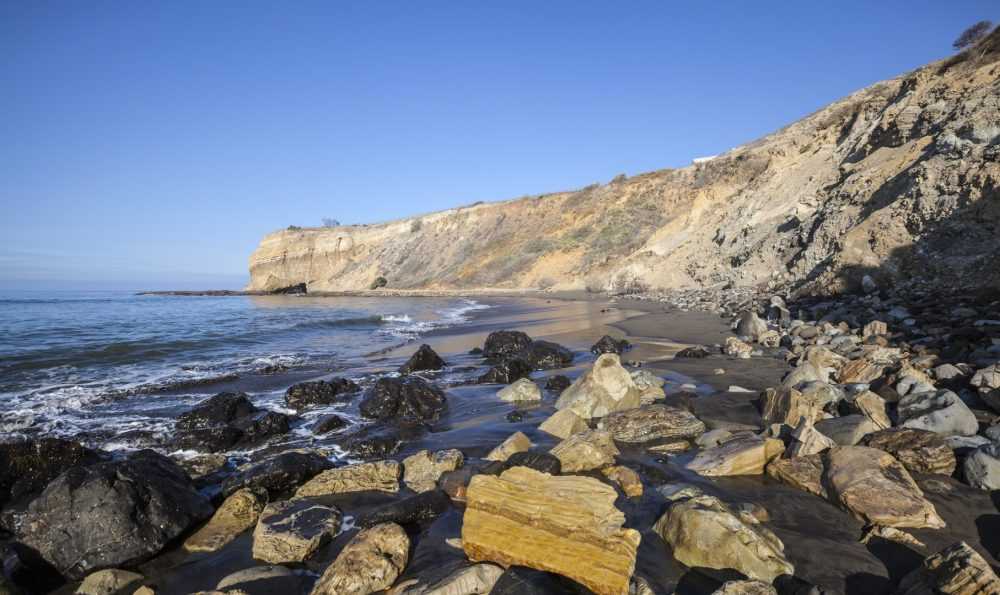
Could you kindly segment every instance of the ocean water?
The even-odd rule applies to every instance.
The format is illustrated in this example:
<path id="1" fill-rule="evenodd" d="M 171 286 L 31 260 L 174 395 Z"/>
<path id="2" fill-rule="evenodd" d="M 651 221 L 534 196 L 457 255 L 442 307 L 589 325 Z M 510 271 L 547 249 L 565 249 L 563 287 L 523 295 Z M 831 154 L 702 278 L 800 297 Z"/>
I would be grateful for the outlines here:
<path id="1" fill-rule="evenodd" d="M 230 380 L 294 374 L 296 370 L 349 370 L 366 355 L 413 341 L 425 333 L 466 323 L 475 312 L 490 307 L 468 299 L 316 298 L 301 296 L 196 297 L 140 295 L 124 291 L 36 292 L 0 292 L 0 435 L 35 434 L 74 436 L 92 434 L 106 437 L 168 429 L 176 412 L 205 398 L 206 389 Z"/>

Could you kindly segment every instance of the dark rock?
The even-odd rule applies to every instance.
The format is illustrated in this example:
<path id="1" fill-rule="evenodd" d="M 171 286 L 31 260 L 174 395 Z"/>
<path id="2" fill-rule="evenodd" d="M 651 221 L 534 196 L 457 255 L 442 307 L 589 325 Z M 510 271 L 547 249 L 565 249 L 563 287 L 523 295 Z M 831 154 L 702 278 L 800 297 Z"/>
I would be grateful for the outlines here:
<path id="1" fill-rule="evenodd" d="M 471 355 L 483 355 L 483 351 L 482 348 L 476 347 L 471 349 L 468 353 Z"/>
<path id="2" fill-rule="evenodd" d="M 353 455 L 365 459 L 383 459 L 397 453 L 402 444 L 402 440 L 398 432 L 393 429 L 376 427 L 368 427 L 349 437 L 342 443 L 343 447 Z"/>
<path id="3" fill-rule="evenodd" d="M 504 468 L 507 469 L 517 466 L 522 466 L 553 475 L 557 475 L 561 473 L 561 462 L 557 457 L 545 452 L 528 451 L 512 454 L 504 464 Z"/>
<path id="4" fill-rule="evenodd" d="M 528 378 L 535 368 L 528 362 L 519 358 L 512 358 L 494 365 L 489 371 L 477 378 L 477 382 L 483 384 L 510 384 L 522 378 Z"/>
<path id="5" fill-rule="evenodd" d="M 305 295 L 307 292 L 307 287 L 306 283 L 300 283 L 273 290 L 269 293 L 277 295 Z"/>
<path id="6" fill-rule="evenodd" d="M 43 558 L 35 551 L 20 543 L 10 542 L 0 546 L 0 594 L 7 595 L 17 595 L 22 592 L 30 594 L 51 592 L 66 583 L 65 579 L 58 570 Z M 5 575 L 19 590 L 13 590 L 2 580 Z"/>
<path id="7" fill-rule="evenodd" d="M 539 340 L 532 342 L 529 348 L 525 350 L 523 358 L 530 362 L 536 369 L 550 369 L 564 367 L 570 365 L 574 358 L 572 351 L 561 345 L 547 341 Z"/>
<path id="8" fill-rule="evenodd" d="M 395 378 L 380 378 L 368 392 L 360 404 L 360 412 L 365 417 L 371 419 L 421 423 L 438 420 L 447 407 L 446 394 L 439 388 L 418 377 L 408 376 Z"/>
<path id="9" fill-rule="evenodd" d="M 184 449 L 191 449 L 215 452 L 228 450 L 237 444 L 243 437 L 243 431 L 228 425 L 218 425 L 178 431 L 174 442 L 177 447 Z"/>
<path id="10" fill-rule="evenodd" d="M 316 421 L 312 428 L 312 432 L 315 434 L 325 434 L 344 428 L 348 423 L 345 419 L 337 415 L 325 415 Z"/>
<path id="11" fill-rule="evenodd" d="M 0 508 L 10 505 L 23 505 L 42 492 L 49 483 L 59 475 L 71 467 L 95 464 L 102 460 L 102 454 L 83 446 L 78 442 L 57 438 L 41 438 L 0 443 Z"/>
<path id="12" fill-rule="evenodd" d="M 327 405 L 347 401 L 350 395 L 358 391 L 360 387 L 350 380 L 343 378 L 333 378 L 328 381 L 318 380 L 320 381 L 305 382 L 294 385 L 285 392 L 285 401 L 290 408 L 301 410 L 313 405 Z"/>
<path id="13" fill-rule="evenodd" d="M 185 472 L 173 461 L 151 450 L 143 450 L 125 460 L 101 463 L 85 467 L 73 467 L 53 481 L 29 506 L 21 527 L 20 538 L 66 576 L 76 579 L 101 568 L 133 565 L 156 555 L 171 541 L 214 513 L 208 499 L 197 492 Z"/>
<path id="14" fill-rule="evenodd" d="M 544 387 L 547 390 L 555 393 L 560 394 L 572 384 L 572 381 L 567 376 L 561 375 L 556 375 L 548 378 Z"/>
<path id="15" fill-rule="evenodd" d="M 292 491 L 322 471 L 334 466 L 328 459 L 315 453 L 297 452 L 286 452 L 277 456 L 257 463 L 241 471 L 224 482 L 222 488 L 223 495 L 227 497 L 239 489 L 246 487 L 266 490 L 273 498 Z"/>
<path id="16" fill-rule="evenodd" d="M 287 434 L 290 430 L 290 417 L 282 413 L 270 411 L 240 420 L 234 425 L 243 432 L 240 443 L 250 445 L 260 443 L 272 437 Z"/>
<path id="17" fill-rule="evenodd" d="M 379 276 L 371 283 L 370 288 L 372 290 L 378 289 L 387 286 L 387 280 L 384 276 Z"/>
<path id="18" fill-rule="evenodd" d="M 598 355 L 606 353 L 611 353 L 620 354 L 630 349 L 631 345 L 626 339 L 617 340 L 606 334 L 590 348 L 591 352 Z"/>
<path id="19" fill-rule="evenodd" d="M 510 411 L 505 417 L 507 421 L 513 423 L 518 423 L 524 421 L 524 413 L 517 410 Z"/>
<path id="20" fill-rule="evenodd" d="M 445 362 L 428 344 L 423 344 L 419 348 L 399 370 L 400 374 L 409 374 L 416 371 L 435 370 L 439 370 L 446 366 Z"/>
<path id="21" fill-rule="evenodd" d="M 500 577 L 490 591 L 490 595 L 579 595 L 583 593 L 590 593 L 587 589 L 571 580 L 558 575 L 521 566 L 510 566 Z"/>
<path id="22" fill-rule="evenodd" d="M 483 353 L 486 358 L 499 361 L 516 356 L 529 348 L 532 344 L 532 340 L 526 333 L 519 331 L 514 331 L 503 330 L 499 331 L 495 331 L 489 334 L 484 344 Z"/>
<path id="23" fill-rule="evenodd" d="M 245 393 L 237 393 L 225 392 L 216 395 L 198 404 L 192 410 L 178 416 L 176 427 L 181 430 L 185 430 L 216 425 L 224 425 L 257 412 L 258 410 L 251 402 Z"/>
<path id="24" fill-rule="evenodd" d="M 674 354 L 676 358 L 705 358 L 711 355 L 711 351 L 704 347 L 699 345 L 686 348 Z"/>
<path id="25" fill-rule="evenodd" d="M 365 528 L 383 523 L 392 522 L 402 525 L 412 524 L 430 520 L 436 517 L 445 511 L 452 505 L 448 494 L 439 489 L 434 489 L 377 508 L 363 515 L 357 522 L 358 526 Z"/>

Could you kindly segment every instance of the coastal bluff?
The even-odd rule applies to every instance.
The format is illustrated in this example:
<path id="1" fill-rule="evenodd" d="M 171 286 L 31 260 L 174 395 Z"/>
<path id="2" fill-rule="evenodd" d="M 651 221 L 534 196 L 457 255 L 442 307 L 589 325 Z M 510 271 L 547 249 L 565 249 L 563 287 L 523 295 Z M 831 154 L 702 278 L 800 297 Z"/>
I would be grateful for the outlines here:
<path id="1" fill-rule="evenodd" d="M 680 169 L 667 169 L 614 180 L 577 190 L 474 205 L 379 224 L 313 228 L 290 227 L 266 236 L 250 258 L 250 291 L 272 291 L 304 284 L 309 292 L 368 290 L 384 279 L 386 289 L 415 290 L 549 289 L 621 292 L 720 286 L 782 286 L 818 293 L 835 293 L 859 287 L 866 274 L 881 284 L 912 277 L 971 286 L 1000 284 L 1000 137 L 1000 33 L 995 32 L 975 49 L 864 88 L 766 137 Z"/>

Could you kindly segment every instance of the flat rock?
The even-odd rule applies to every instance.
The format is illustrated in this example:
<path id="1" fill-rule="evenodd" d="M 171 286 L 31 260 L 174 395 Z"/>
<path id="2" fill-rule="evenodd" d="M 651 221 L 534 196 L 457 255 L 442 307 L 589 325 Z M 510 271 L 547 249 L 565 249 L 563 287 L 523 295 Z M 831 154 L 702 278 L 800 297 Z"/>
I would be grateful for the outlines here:
<path id="1" fill-rule="evenodd" d="M 762 420 L 766 426 L 777 423 L 796 427 L 801 419 L 805 418 L 814 422 L 822 418 L 822 408 L 824 404 L 816 397 L 817 393 L 804 394 L 795 388 L 782 386 L 777 388 L 768 388 L 761 394 Z"/>
<path id="2" fill-rule="evenodd" d="M 850 361 L 841 368 L 838 373 L 838 381 L 842 384 L 865 383 L 870 383 L 882 377 L 884 373 L 886 366 L 882 364 L 871 361 L 866 358 L 862 358 Z"/>
<path id="3" fill-rule="evenodd" d="M 779 440 L 763 437 L 750 433 L 739 433 L 734 435 L 718 446 L 701 451 L 685 467 L 701 475 L 706 476 L 762 475 L 766 466 L 770 461 L 781 454 L 785 445 Z"/>
<path id="4" fill-rule="evenodd" d="M 954 452 L 943 437 L 936 433 L 925 430 L 909 428 L 893 428 L 872 433 L 862 440 L 863 445 L 882 450 L 891 454 L 911 472 L 916 473 L 937 474 L 950 476 L 954 472 L 957 462 Z"/>
<path id="5" fill-rule="evenodd" d="M 228 496 L 242 488 L 263 488 L 273 498 L 292 492 L 299 486 L 324 470 L 334 466 L 327 458 L 313 452 L 302 452 L 292 451 L 284 453 L 249 466 L 225 481 L 222 490 L 224 495 Z"/>
<path id="6" fill-rule="evenodd" d="M 858 414 L 820 420 L 815 425 L 816 430 L 823 434 L 838 445 L 851 446 L 858 444 L 865 436 L 879 430 L 879 426 L 866 416 Z"/>
<path id="7" fill-rule="evenodd" d="M 505 461 L 513 454 L 519 452 L 524 452 L 530 449 L 532 444 L 529 438 L 521 432 L 516 432 L 509 437 L 502 443 L 493 449 L 484 459 L 494 461 Z"/>
<path id="8" fill-rule="evenodd" d="M 348 543 L 334 561 L 325 570 L 312 591 L 312 595 L 365 595 L 387 589 L 393 584 L 405 568 L 409 557 L 410 541 L 402 527 L 393 523 L 386 523 L 362 530 Z"/>
<path id="9" fill-rule="evenodd" d="M 302 562 L 311 556 L 316 550 L 336 536 L 340 528 L 342 515 L 339 509 L 303 500 L 289 500 L 269 503 L 261 514 L 253 535 L 253 558 L 275 564 Z"/>
<path id="10" fill-rule="evenodd" d="M 575 434 L 564 440 L 551 449 L 550 453 L 559 459 L 563 472 L 573 472 L 593 470 L 614 464 L 616 455 L 621 454 L 615 445 L 611 433 L 605 430 L 591 430 Z"/>
<path id="11" fill-rule="evenodd" d="M 464 459 L 462 452 L 455 449 L 436 451 L 433 455 L 427 450 L 422 450 L 403 460 L 403 481 L 410 489 L 416 492 L 426 492 L 436 488 L 438 480 L 442 474 L 457 469 L 462 466 Z"/>
<path id="12" fill-rule="evenodd" d="M 588 430 L 588 424 L 571 409 L 564 409 L 555 412 L 543 422 L 539 425 L 538 429 L 553 436 L 564 439 L 574 434 Z"/>
<path id="13" fill-rule="evenodd" d="M 323 471 L 301 486 L 295 493 L 296 498 L 310 497 L 344 493 L 367 491 L 377 491 L 395 493 L 399 490 L 399 481 L 402 469 L 398 461 L 388 460 L 355 464 Z"/>
<path id="14" fill-rule="evenodd" d="M 786 454 L 789 458 L 820 453 L 836 445 L 834 441 L 814 428 L 812 421 L 807 417 L 801 417 L 799 423 L 791 433 L 792 441 L 786 450 Z"/>
<path id="15" fill-rule="evenodd" d="M 243 488 L 230 495 L 215 512 L 209 522 L 184 541 L 184 549 L 190 552 L 214 552 L 231 542 L 242 533 L 254 527 L 267 502 L 266 490 Z"/>
<path id="16" fill-rule="evenodd" d="M 628 371 L 622 367 L 618 355 L 607 353 L 598 357 L 593 366 L 562 393 L 556 403 L 557 410 L 570 409 L 583 419 L 605 416 L 612 412 L 635 408 L 640 405 L 640 391 Z"/>
<path id="17" fill-rule="evenodd" d="M 769 583 L 782 574 L 794 574 L 794 567 L 785 557 L 783 544 L 772 532 L 764 527 L 752 515 L 736 513 L 717 498 L 705 495 L 675 501 L 654 525 L 654 529 L 672 548 L 674 558 L 691 568 L 734 569 L 748 577 Z"/>
<path id="18" fill-rule="evenodd" d="M 333 378 L 328 381 L 323 380 L 306 382 L 296 384 L 287 389 L 284 398 L 287 405 L 292 409 L 301 410 L 312 406 L 327 405 L 345 401 L 360 390 L 359 386 L 352 381 L 344 378 Z"/>
<path id="19" fill-rule="evenodd" d="M 383 505 L 359 517 L 357 522 L 358 526 L 363 528 L 385 523 L 395 523 L 405 526 L 432 520 L 447 510 L 452 505 L 448 494 L 441 490 L 432 490 Z"/>
<path id="20" fill-rule="evenodd" d="M 531 402 L 540 401 L 542 397 L 541 391 L 535 383 L 527 378 L 522 378 L 514 382 L 497 392 L 497 396 L 500 400 L 508 402 Z"/>
<path id="21" fill-rule="evenodd" d="M 599 427 L 610 432 L 615 441 L 626 443 L 643 443 L 661 440 L 682 439 L 694 439 L 706 431 L 705 424 L 686 409 L 662 404 L 651 404 L 632 409 L 612 413 L 600 420 Z"/>
<path id="22" fill-rule="evenodd" d="M 901 528 L 943 528 L 945 524 L 936 511 L 933 504 L 925 499 L 922 492 L 902 464 L 890 454 L 874 448 L 855 446 L 838 446 L 824 454 L 825 470 L 823 483 L 827 488 L 830 499 L 839 504 L 865 522 L 883 526 Z"/>
<path id="23" fill-rule="evenodd" d="M 823 483 L 824 465 L 822 456 L 817 454 L 799 456 L 792 458 L 775 458 L 766 466 L 766 474 L 788 485 L 824 498 L 828 495 Z"/>
<path id="24" fill-rule="evenodd" d="M 946 389 L 929 393 L 911 393 L 902 398 L 898 404 L 899 426 L 932 431 L 943 435 L 974 436 L 978 431 L 979 425 L 975 415 L 963 401 L 953 392 Z"/>
<path id="25" fill-rule="evenodd" d="M 618 494 L 612 487 L 592 478 L 580 476 L 552 476 L 523 467 L 513 467 L 497 477 L 484 475 L 475 476 L 470 484 L 462 528 L 463 548 L 470 560 L 494 562 L 502 566 L 520 565 L 565 576 L 580 583 L 599 595 L 624 595 L 628 592 L 640 539 L 638 531 L 622 528 L 626 516 L 613 506 Z"/>

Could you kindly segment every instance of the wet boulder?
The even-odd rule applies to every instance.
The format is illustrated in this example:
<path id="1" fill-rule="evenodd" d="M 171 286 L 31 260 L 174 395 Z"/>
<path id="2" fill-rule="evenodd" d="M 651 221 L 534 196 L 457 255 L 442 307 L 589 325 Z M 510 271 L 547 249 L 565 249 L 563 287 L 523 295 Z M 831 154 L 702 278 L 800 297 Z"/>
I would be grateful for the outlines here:
<path id="1" fill-rule="evenodd" d="M 348 425 L 348 421 L 342 417 L 334 414 L 330 414 L 319 418 L 312 426 L 311 431 L 315 434 L 319 435 L 326 434 L 342 429 Z"/>
<path id="2" fill-rule="evenodd" d="M 271 411 L 266 411 L 237 421 L 235 427 L 242 433 L 238 444 L 249 445 L 258 444 L 276 436 L 287 434 L 290 430 L 291 417 L 282 413 Z"/>
<path id="3" fill-rule="evenodd" d="M 228 451 L 240 442 L 243 437 L 243 432 L 234 426 L 226 425 L 213 425 L 215 426 L 193 428 L 188 430 L 178 430 L 175 436 L 174 443 L 178 448 L 213 452 Z"/>
<path id="4" fill-rule="evenodd" d="M 363 459 L 383 459 L 397 453 L 403 442 L 403 436 L 396 427 L 381 427 L 376 425 L 366 427 L 348 436 L 341 442 L 341 446 L 354 456 Z"/>
<path id="5" fill-rule="evenodd" d="M 521 379 L 528 378 L 534 370 L 534 366 L 523 358 L 515 357 L 500 362 L 494 365 L 485 373 L 477 378 L 477 382 L 481 384 L 509 384 Z"/>
<path id="6" fill-rule="evenodd" d="M 189 430 L 219 425 L 227 425 L 237 420 L 251 415 L 259 411 L 252 403 L 245 393 L 224 392 L 216 395 L 196 405 L 193 409 L 178 416 L 175 427 L 180 430 Z"/>
<path id="7" fill-rule="evenodd" d="M 620 355 L 631 348 L 631 344 L 625 339 L 618 340 L 608 335 L 603 335 L 590 349 L 591 353 L 598 355 L 611 353 Z"/>
<path id="8" fill-rule="evenodd" d="M 260 516 L 253 534 L 253 558 L 274 564 L 293 563 L 303 562 L 322 546 L 336 536 L 341 526 L 342 514 L 338 508 L 319 504 L 304 500 L 288 500 L 268 503 Z"/>
<path id="9" fill-rule="evenodd" d="M 491 595 L 579 595 L 582 587 L 577 583 L 557 574 L 546 572 L 523 566 L 511 566 L 499 576 L 489 593 Z"/>
<path id="10" fill-rule="evenodd" d="M 251 465 L 226 480 L 223 484 L 223 495 L 228 496 L 242 488 L 252 488 L 265 490 L 273 498 L 289 493 L 324 470 L 332 468 L 333 464 L 327 458 L 312 452 L 304 452 L 290 451 Z"/>
<path id="11" fill-rule="evenodd" d="M 152 451 L 146 450 L 134 454 L 126 460 L 102 463 L 84 467 L 73 467 L 50 483 L 38 498 L 32 501 L 23 520 L 19 537 L 25 544 L 39 552 L 47 561 L 68 577 L 79 578 L 94 570 L 139 563 L 158 553 L 170 542 L 198 523 L 212 515 L 213 509 L 208 500 L 196 491 L 189 478 L 175 462 Z"/>
<path id="12" fill-rule="evenodd" d="M 312 591 L 313 595 L 367 594 L 385 590 L 392 586 L 405 568 L 409 557 L 410 541 L 404 529 L 395 523 L 387 523 L 363 530 L 353 537 L 336 558 L 325 570 Z"/>
<path id="13" fill-rule="evenodd" d="M 517 466 L 527 467 L 543 473 L 547 473 L 551 475 L 559 475 L 562 470 L 561 462 L 559 458 L 549 453 L 530 451 L 513 453 L 504 463 L 502 471 Z"/>
<path id="14" fill-rule="evenodd" d="M 75 441 L 58 438 L 37 438 L 39 439 L 18 440 L 0 443 L 0 508 L 23 505 L 39 494 L 56 477 L 72 467 L 92 465 L 103 460 L 102 453 L 88 448 Z"/>
<path id="15" fill-rule="evenodd" d="M 574 359 L 573 354 L 570 350 L 563 346 L 549 341 L 535 340 L 526 351 L 525 355 L 525 359 L 532 363 L 535 369 L 550 369 L 564 367 L 570 365 Z"/>
<path id="16" fill-rule="evenodd" d="M 502 330 L 490 333 L 485 341 L 483 349 L 483 355 L 488 359 L 500 361 L 521 354 L 530 347 L 533 341 L 525 332 L 517 331 Z"/>
<path id="17" fill-rule="evenodd" d="M 184 550 L 191 552 L 214 552 L 236 539 L 239 535 L 255 526 L 267 502 L 266 491 L 243 488 L 229 496 L 215 512 L 210 520 L 195 533 L 187 538 L 184 543 Z"/>
<path id="18" fill-rule="evenodd" d="M 548 378 L 544 386 L 545 390 L 558 394 L 560 394 L 573 383 L 571 379 L 564 375 L 555 375 Z"/>
<path id="19" fill-rule="evenodd" d="M 399 489 L 399 483 L 402 467 L 397 461 L 389 460 L 352 464 L 323 471 L 301 486 L 295 493 L 295 498 L 314 497 L 355 492 L 376 491 L 391 493 L 396 493 Z"/>
<path id="20" fill-rule="evenodd" d="M 404 375 L 420 371 L 429 371 L 440 370 L 446 366 L 445 362 L 428 344 L 422 344 L 418 349 L 399 369 L 400 374 Z"/>
<path id="21" fill-rule="evenodd" d="M 447 510 L 451 505 L 451 501 L 448 495 L 442 490 L 434 489 L 378 507 L 361 516 L 357 522 L 358 526 L 364 528 L 370 527 L 384 523 L 396 523 L 404 526 L 432 520 Z"/>
<path id="22" fill-rule="evenodd" d="M 312 406 L 333 404 L 346 401 L 353 394 L 360 390 L 359 386 L 351 380 L 343 378 L 333 378 L 328 381 L 322 380 L 298 383 L 287 389 L 284 398 L 288 407 L 300 411 Z"/>
<path id="23" fill-rule="evenodd" d="M 446 409 L 447 405 L 445 394 L 441 389 L 416 376 L 395 377 L 380 378 L 365 396 L 359 407 L 361 413 L 365 418 L 407 423 L 420 423 L 437 421 Z"/>
<path id="24" fill-rule="evenodd" d="M 461 451 L 453 449 L 432 452 L 426 450 L 422 450 L 410 456 L 403 460 L 403 480 L 407 487 L 418 493 L 429 491 L 435 488 L 440 477 L 445 473 L 458 469 L 464 463 L 464 457 Z"/>

